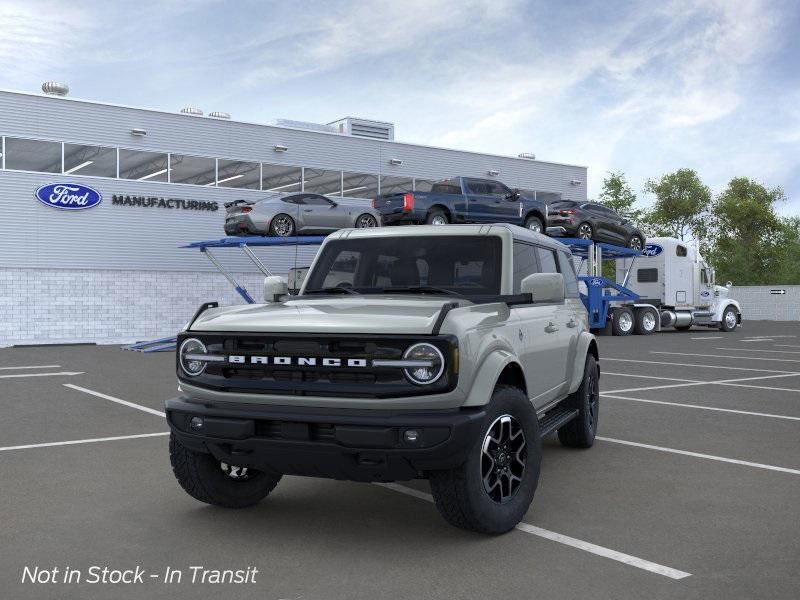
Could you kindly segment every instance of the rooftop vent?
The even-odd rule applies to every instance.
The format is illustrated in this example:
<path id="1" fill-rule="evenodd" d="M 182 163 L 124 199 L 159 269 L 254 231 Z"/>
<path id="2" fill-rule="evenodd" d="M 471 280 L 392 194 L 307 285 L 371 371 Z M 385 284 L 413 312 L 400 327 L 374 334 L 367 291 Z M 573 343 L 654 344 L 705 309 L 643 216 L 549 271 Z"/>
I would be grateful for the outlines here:
<path id="1" fill-rule="evenodd" d="M 328 124 L 335 127 L 338 132 L 344 134 L 359 137 L 382 140 L 394 141 L 394 124 L 387 122 L 382 122 L 363 119 L 352 117 L 346 117 Z"/>
<path id="2" fill-rule="evenodd" d="M 187 106 L 180 110 L 181 113 L 190 115 L 201 116 L 203 115 L 203 111 L 199 108 L 195 107 Z"/>
<path id="3" fill-rule="evenodd" d="M 231 117 L 230 113 L 217 111 L 213 111 L 208 114 L 209 118 L 222 119 L 229 120 Z"/>
<path id="4" fill-rule="evenodd" d="M 523 152 L 523 153 L 518 154 L 518 158 L 530 160 L 536 160 L 536 157 L 534 153 L 527 152 Z"/>
<path id="5" fill-rule="evenodd" d="M 274 119 L 269 124 L 274 126 L 306 130 L 329 133 L 335 133 L 337 132 L 336 128 L 330 125 L 311 122 L 301 121 L 286 119 Z"/>
<path id="6" fill-rule="evenodd" d="M 67 96 L 69 92 L 69 86 L 66 84 L 52 81 L 48 81 L 43 83 L 41 87 L 42 91 L 46 94 L 56 96 Z"/>

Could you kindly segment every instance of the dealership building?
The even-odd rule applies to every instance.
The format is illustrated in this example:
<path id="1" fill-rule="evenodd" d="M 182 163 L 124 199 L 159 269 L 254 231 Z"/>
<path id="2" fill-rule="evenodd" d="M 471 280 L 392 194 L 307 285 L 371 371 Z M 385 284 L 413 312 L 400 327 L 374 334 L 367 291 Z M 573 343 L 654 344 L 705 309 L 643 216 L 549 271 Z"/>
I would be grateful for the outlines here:
<path id="1" fill-rule="evenodd" d="M 224 204 L 239 199 L 256 200 L 272 192 L 315 192 L 365 203 L 382 192 L 428 191 L 433 181 L 457 175 L 498 179 L 507 185 L 556 198 L 586 200 L 586 167 L 539 161 L 531 155 L 508 157 L 396 142 L 393 124 L 349 117 L 325 125 L 281 120 L 268 124 L 237 121 L 225 113 L 186 108 L 175 113 L 68 98 L 66 86 L 45 83 L 42 94 L 0 91 L 0 331 L 0 345 L 89 342 L 114 343 L 170 336 L 182 327 L 202 302 L 242 303 L 232 286 L 198 250 L 180 248 L 193 241 L 223 238 Z M 307 266 L 317 251 L 315 245 L 257 250 L 259 257 L 272 272 L 285 275 L 292 266 Z M 40 200 L 35 192 L 60 186 L 91 188 L 97 197 L 80 209 L 62 210 Z M 237 250 L 219 250 L 218 259 L 257 298 L 264 276 Z"/>

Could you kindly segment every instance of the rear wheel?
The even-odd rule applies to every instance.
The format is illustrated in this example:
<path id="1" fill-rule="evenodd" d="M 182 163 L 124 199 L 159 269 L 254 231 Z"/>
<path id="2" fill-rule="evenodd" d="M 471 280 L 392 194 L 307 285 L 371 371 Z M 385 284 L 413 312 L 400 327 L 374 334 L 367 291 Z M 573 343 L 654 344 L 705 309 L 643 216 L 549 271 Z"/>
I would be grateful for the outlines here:
<path id="1" fill-rule="evenodd" d="M 449 223 L 449 219 L 447 215 L 443 210 L 439 209 L 432 209 L 428 214 L 426 218 L 426 223 L 433 225 L 445 225 Z"/>
<path id="2" fill-rule="evenodd" d="M 361 215 L 356 219 L 355 224 L 355 228 L 373 228 L 378 226 L 377 218 L 370 214 L 366 213 Z"/>
<path id="3" fill-rule="evenodd" d="M 565 446 L 572 447 L 587 448 L 592 446 L 596 435 L 599 413 L 599 371 L 595 357 L 588 353 L 585 362 L 584 376 L 580 387 L 565 401 L 567 406 L 578 410 L 577 417 L 565 425 L 558 429 L 559 441 Z"/>
<path id="4" fill-rule="evenodd" d="M 541 444 L 537 417 L 531 403 L 520 389 L 499 384 L 493 393 L 479 438 L 475 440 L 465 463 L 457 468 L 430 472 L 430 485 L 437 508 L 445 519 L 456 527 L 486 533 L 503 533 L 512 529 L 522 518 L 530 506 L 538 483 L 541 457 Z"/>
<path id="5" fill-rule="evenodd" d="M 277 215 L 272 219 L 269 230 L 271 234 L 280 237 L 287 237 L 293 235 L 295 231 L 295 224 L 293 219 L 287 215 L 282 213 Z"/>
<path id="6" fill-rule="evenodd" d="M 725 310 L 723 314 L 722 320 L 720 324 L 720 330 L 726 332 L 730 332 L 736 329 L 738 323 L 738 319 L 736 311 L 733 307 L 729 306 Z"/>
<path id="7" fill-rule="evenodd" d="M 638 308 L 635 312 L 634 332 L 638 335 L 650 335 L 656 330 L 657 318 L 655 311 L 647 308 Z"/>
<path id="8" fill-rule="evenodd" d="M 577 230 L 577 238 L 581 239 L 585 239 L 587 240 L 592 239 L 594 234 L 592 226 L 588 223 L 585 222 L 580 224 Z"/>
<path id="9" fill-rule="evenodd" d="M 612 319 L 612 334 L 618 336 L 626 336 L 632 333 L 634 326 L 634 316 L 632 311 L 626 307 L 614 308 Z"/>
<path id="10" fill-rule="evenodd" d="M 641 250 L 644 246 L 644 242 L 642 238 L 638 235 L 633 235 L 628 239 L 627 247 L 634 250 Z"/>
<path id="11" fill-rule="evenodd" d="M 221 463 L 211 455 L 190 450 L 181 444 L 172 433 L 169 444 L 170 460 L 174 474 L 182 488 L 190 495 L 201 502 L 229 508 L 243 508 L 257 504 L 273 490 L 281 478 L 281 474 L 273 474 Z"/>
<path id="12" fill-rule="evenodd" d="M 544 230 L 542 220 L 536 216 L 529 216 L 525 222 L 525 228 L 531 231 L 538 233 L 542 233 Z"/>

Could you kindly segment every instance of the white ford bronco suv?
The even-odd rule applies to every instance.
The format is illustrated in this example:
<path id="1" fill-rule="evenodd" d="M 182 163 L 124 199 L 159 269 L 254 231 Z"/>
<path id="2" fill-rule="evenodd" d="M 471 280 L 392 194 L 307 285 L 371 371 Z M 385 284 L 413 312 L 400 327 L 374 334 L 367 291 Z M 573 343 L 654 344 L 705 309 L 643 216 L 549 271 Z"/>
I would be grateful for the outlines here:
<path id="1" fill-rule="evenodd" d="M 516 226 L 501 224 L 339 230 L 325 239 L 297 295 L 286 296 L 287 282 L 275 276 L 265 279 L 265 304 L 222 307 L 204 304 L 178 338 L 177 365 L 180 397 L 166 401 L 172 469 L 181 486 L 194 498 L 215 505 L 237 508 L 254 505 L 270 493 L 284 473 L 378 483 L 427 477 L 439 511 L 454 526 L 489 533 L 507 532 L 522 519 L 532 500 L 539 479 L 542 437 L 556 431 L 562 444 L 573 447 L 591 447 L 597 429 L 600 375 L 596 341 L 590 332 L 569 250 L 558 241 Z"/>

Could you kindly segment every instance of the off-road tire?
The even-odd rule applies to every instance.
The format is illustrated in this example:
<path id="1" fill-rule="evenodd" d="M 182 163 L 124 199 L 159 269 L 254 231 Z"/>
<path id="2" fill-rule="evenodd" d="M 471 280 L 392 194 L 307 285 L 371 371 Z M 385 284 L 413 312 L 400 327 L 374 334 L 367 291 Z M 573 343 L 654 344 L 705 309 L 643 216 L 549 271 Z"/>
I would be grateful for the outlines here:
<path id="1" fill-rule="evenodd" d="M 281 478 L 281 474 L 275 474 L 258 471 L 250 471 L 249 477 L 244 480 L 233 479 L 222 469 L 219 461 L 209 454 L 192 451 L 183 446 L 172 433 L 169 441 L 170 460 L 174 475 L 183 489 L 192 497 L 202 502 L 227 508 L 244 508 L 257 504 L 273 490 Z"/>
<path id="2" fill-rule="evenodd" d="M 289 215 L 282 213 L 279 214 L 272 218 L 270 223 L 269 232 L 270 235 L 280 237 L 290 237 L 296 233 L 296 225 L 294 220 Z M 288 233 L 279 233 L 276 229 L 276 224 L 279 219 L 288 219 L 290 226 Z"/>
<path id="3" fill-rule="evenodd" d="M 658 322 L 657 321 L 659 317 L 655 311 L 647 308 L 637 308 L 634 313 L 635 318 L 634 325 L 634 333 L 638 335 L 649 335 L 655 332 L 657 329 Z M 648 327 L 649 323 L 647 320 L 649 315 L 653 319 L 652 326 Z"/>
<path id="4" fill-rule="evenodd" d="M 633 331 L 635 322 L 633 312 L 630 308 L 624 307 L 620 307 L 613 309 L 612 320 L 612 334 L 616 336 L 625 336 L 630 335 Z M 627 327 L 628 323 L 627 319 L 629 319 L 629 327 Z"/>
<path id="5" fill-rule="evenodd" d="M 446 212 L 440 209 L 436 208 L 428 212 L 426 219 L 426 224 L 434 224 L 434 220 L 443 220 L 443 223 L 435 223 L 438 224 L 449 224 L 450 220 Z"/>
<path id="6" fill-rule="evenodd" d="M 585 362 L 584 375 L 580 387 L 564 401 L 567 407 L 575 408 L 579 411 L 577 417 L 565 425 L 558 429 L 558 437 L 561 444 L 568 447 L 583 448 L 588 448 L 593 445 L 597 431 L 599 403 L 599 368 L 593 355 L 587 354 Z"/>
<path id="7" fill-rule="evenodd" d="M 540 233 L 545 234 L 545 229 L 542 220 L 537 216 L 533 215 L 526 218 L 524 225 L 526 229 Z M 538 229 L 536 230 L 532 229 L 532 225 L 536 225 L 534 224 L 538 224 Z"/>
<path id="8" fill-rule="evenodd" d="M 500 534 L 513 529 L 526 513 L 533 498 L 539 479 L 541 456 L 541 441 L 536 413 L 526 394 L 513 386 L 497 385 L 487 408 L 487 414 L 472 445 L 465 463 L 453 469 L 441 471 L 434 471 L 429 474 L 431 489 L 437 508 L 446 521 L 459 528 L 490 534 Z M 483 445 L 489 429 L 496 420 L 507 415 L 514 418 L 524 434 L 526 454 L 525 466 L 518 488 L 505 502 L 499 503 L 492 499 L 484 488 L 482 473 Z"/>
<path id="9" fill-rule="evenodd" d="M 733 331 L 737 328 L 738 324 L 737 314 L 735 309 L 731 306 L 728 306 L 723 312 L 722 319 L 720 324 L 719 329 L 724 332 L 729 332 Z M 728 324 L 728 318 L 729 313 L 733 313 L 732 325 Z"/>

